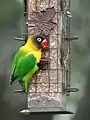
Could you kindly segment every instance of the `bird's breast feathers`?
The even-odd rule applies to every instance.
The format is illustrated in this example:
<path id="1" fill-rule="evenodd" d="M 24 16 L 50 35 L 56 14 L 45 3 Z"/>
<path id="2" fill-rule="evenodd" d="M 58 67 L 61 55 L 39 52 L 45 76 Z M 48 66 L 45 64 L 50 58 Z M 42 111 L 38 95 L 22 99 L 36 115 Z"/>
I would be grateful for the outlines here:
<path id="1" fill-rule="evenodd" d="M 41 58 L 41 50 L 33 50 L 32 48 L 23 46 L 21 49 L 23 49 L 21 50 L 27 54 L 27 55 L 32 54 L 33 54 L 36 59 L 37 63 L 39 63 Z"/>

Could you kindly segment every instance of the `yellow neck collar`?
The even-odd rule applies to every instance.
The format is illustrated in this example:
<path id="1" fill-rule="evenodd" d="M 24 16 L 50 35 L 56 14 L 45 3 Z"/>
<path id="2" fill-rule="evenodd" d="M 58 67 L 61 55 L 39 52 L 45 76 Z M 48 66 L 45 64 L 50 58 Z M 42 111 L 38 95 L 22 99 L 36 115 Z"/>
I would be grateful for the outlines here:
<path id="1" fill-rule="evenodd" d="M 29 38 L 28 39 L 28 40 L 25 46 L 32 48 L 34 50 L 41 50 L 35 46 L 33 42 L 33 38 L 31 37 Z"/>

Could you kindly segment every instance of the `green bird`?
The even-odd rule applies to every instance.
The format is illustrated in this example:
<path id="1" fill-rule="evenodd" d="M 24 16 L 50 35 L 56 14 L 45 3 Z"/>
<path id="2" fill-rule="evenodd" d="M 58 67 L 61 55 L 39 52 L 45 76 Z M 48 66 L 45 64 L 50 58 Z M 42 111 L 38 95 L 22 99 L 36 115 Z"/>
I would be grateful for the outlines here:
<path id="1" fill-rule="evenodd" d="M 19 49 L 17 53 L 15 55 L 12 65 L 12 76 L 10 82 L 11 86 L 15 81 L 18 81 L 21 85 L 22 89 L 24 93 L 27 93 L 29 80 L 31 80 L 32 76 L 35 74 L 38 69 L 38 65 L 36 64 L 40 63 L 42 53 L 42 49 L 46 47 L 47 47 L 47 41 L 43 36 L 39 35 L 30 35 L 28 38 L 27 43 Z"/>

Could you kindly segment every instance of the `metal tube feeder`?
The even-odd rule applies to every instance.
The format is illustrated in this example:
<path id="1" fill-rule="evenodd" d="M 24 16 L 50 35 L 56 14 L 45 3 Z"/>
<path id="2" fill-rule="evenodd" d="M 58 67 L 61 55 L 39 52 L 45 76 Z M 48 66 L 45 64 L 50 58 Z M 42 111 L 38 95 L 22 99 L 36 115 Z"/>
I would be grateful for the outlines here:
<path id="1" fill-rule="evenodd" d="M 77 39 L 77 37 L 70 37 L 70 18 L 67 14 L 67 10 L 71 9 L 70 8 L 70 0 L 24 0 L 24 5 L 25 9 L 24 13 L 26 25 L 25 38 L 26 38 L 31 34 L 41 34 L 45 36 L 49 41 L 48 42 L 48 49 L 43 51 L 44 55 L 43 54 L 42 59 L 40 65 L 42 66 L 37 74 L 33 77 L 28 90 L 27 99 L 27 103 L 26 107 L 28 107 L 24 110 L 22 110 L 19 112 L 27 115 L 32 114 L 46 113 L 65 114 L 72 114 L 73 112 L 67 110 L 66 108 L 66 104 L 64 100 L 66 95 L 70 95 L 70 92 L 76 92 L 79 90 L 76 88 L 70 88 L 71 65 L 70 60 L 70 43 L 72 39 Z M 61 56 L 61 48 L 60 50 L 61 44 L 63 42 L 67 45 L 66 55 L 64 49 L 62 51 L 63 51 Z M 61 58 L 65 66 L 64 68 L 61 64 Z"/>

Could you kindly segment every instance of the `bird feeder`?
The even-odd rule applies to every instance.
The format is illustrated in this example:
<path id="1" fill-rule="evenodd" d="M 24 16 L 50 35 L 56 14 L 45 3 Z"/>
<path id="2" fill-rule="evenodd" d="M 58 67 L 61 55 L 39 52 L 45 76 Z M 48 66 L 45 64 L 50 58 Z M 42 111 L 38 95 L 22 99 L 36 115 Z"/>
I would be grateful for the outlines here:
<path id="1" fill-rule="evenodd" d="M 45 36 L 47 38 L 48 42 L 48 48 L 44 50 L 43 51 L 43 55 L 41 61 L 39 65 L 40 69 L 35 75 L 32 79 L 32 83 L 31 81 L 28 91 L 27 100 L 27 105 L 25 110 L 20 111 L 20 112 L 25 114 L 34 113 L 55 113 L 68 114 L 73 112 L 66 109 L 66 104 L 64 99 L 66 95 L 70 95 L 70 92 L 76 92 L 79 90 L 76 88 L 72 88 L 70 87 L 71 73 L 70 51 L 70 42 L 79 38 L 76 36 L 71 37 L 70 34 L 70 20 L 72 16 L 71 17 L 70 8 L 70 0 L 24 0 L 24 7 L 25 25 L 26 23 L 25 32 L 24 34 L 26 39 L 30 34 L 41 34 Z"/>

